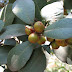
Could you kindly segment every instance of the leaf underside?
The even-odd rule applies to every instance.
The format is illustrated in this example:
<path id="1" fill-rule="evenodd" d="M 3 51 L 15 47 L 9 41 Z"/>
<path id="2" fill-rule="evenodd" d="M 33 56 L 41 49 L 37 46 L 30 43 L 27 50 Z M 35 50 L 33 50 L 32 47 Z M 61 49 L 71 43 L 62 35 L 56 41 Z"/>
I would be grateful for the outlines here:
<path id="1" fill-rule="evenodd" d="M 20 70 L 17 72 L 44 72 L 44 71 L 46 67 L 46 59 L 44 54 L 41 48 L 42 47 L 35 49 L 30 59 L 24 67 Z"/>

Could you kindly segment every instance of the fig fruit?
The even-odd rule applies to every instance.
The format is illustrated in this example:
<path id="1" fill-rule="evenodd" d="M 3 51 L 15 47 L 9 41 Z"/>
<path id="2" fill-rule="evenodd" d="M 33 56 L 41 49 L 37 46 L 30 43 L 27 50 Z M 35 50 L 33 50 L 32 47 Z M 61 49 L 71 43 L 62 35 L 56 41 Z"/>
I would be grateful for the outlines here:
<path id="1" fill-rule="evenodd" d="M 51 43 L 52 48 L 54 49 L 58 49 L 59 47 L 55 41 Z"/>
<path id="2" fill-rule="evenodd" d="M 65 40 L 66 39 L 55 39 L 55 40 L 57 44 L 57 45 L 62 46 L 63 46 L 63 47 L 68 45 Z"/>
<path id="3" fill-rule="evenodd" d="M 31 33 L 28 38 L 28 39 L 31 43 L 35 43 L 39 40 L 39 36 L 35 33 Z"/>
<path id="4" fill-rule="evenodd" d="M 38 42 L 37 43 L 41 45 L 42 44 L 44 44 L 46 40 L 44 36 L 40 36 Z"/>
<path id="5" fill-rule="evenodd" d="M 69 38 L 65 40 L 67 44 L 70 44 L 71 46 L 72 42 L 72 38 Z"/>
<path id="6" fill-rule="evenodd" d="M 51 42 L 55 40 L 51 38 L 49 38 L 47 37 L 47 41 Z"/>
<path id="7" fill-rule="evenodd" d="M 34 32 L 34 30 L 32 26 L 25 26 L 25 32 L 28 36 L 29 35 Z"/>
<path id="8" fill-rule="evenodd" d="M 36 23 L 35 21 L 34 28 L 37 33 L 42 33 L 44 31 L 45 27 L 43 23 L 39 21 L 37 21 Z"/>

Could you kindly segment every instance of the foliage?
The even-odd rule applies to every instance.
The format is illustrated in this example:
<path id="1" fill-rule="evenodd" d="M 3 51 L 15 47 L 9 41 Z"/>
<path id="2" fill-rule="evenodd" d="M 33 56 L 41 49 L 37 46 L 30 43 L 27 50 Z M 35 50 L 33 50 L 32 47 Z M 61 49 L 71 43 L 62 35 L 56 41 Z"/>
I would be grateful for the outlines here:
<path id="1" fill-rule="evenodd" d="M 17 71 L 18 72 L 43 72 L 45 70 L 46 66 L 46 58 L 44 54 L 45 49 L 49 54 L 53 51 L 59 59 L 65 62 L 67 62 L 69 63 L 69 60 L 67 61 L 67 57 L 71 59 L 72 61 L 72 59 L 71 53 L 69 53 L 70 50 L 68 49 L 72 47 L 71 45 L 72 43 L 67 43 L 67 46 L 62 47 L 58 45 L 57 47 L 58 48 L 57 50 L 56 47 L 57 44 L 55 43 L 56 39 L 60 39 L 62 41 L 64 39 L 66 43 L 67 40 L 71 42 L 70 38 L 72 38 L 72 18 L 68 18 L 64 17 L 64 12 L 63 5 L 60 4 L 61 2 L 57 0 L 55 0 L 52 2 L 48 2 L 45 0 L 9 0 L 9 3 L 3 7 L 2 8 L 0 14 L 0 40 L 1 38 L 0 47 L 0 64 L 7 64 L 8 68 L 11 72 Z M 29 29 L 30 31 L 31 32 L 27 35 L 26 31 L 25 31 L 27 27 L 29 27 L 32 26 L 32 29 L 30 28 L 27 29 L 27 33 Z M 52 6 L 53 8 L 55 4 L 62 6 L 60 7 L 55 6 L 55 8 L 51 9 Z M 49 16 L 48 11 L 49 10 L 52 12 L 50 13 L 52 17 Z M 50 43 L 46 45 L 44 44 L 46 41 Z M 65 49 L 66 50 L 61 51 L 61 50 L 58 49 Z M 44 37 L 46 38 L 42 38 L 40 41 L 40 37 Z M 41 43 L 39 44 L 38 45 L 38 40 Z M 42 13 L 42 10 L 46 10 L 44 11 Z M 34 38 L 34 33 L 36 34 Z M 62 54 L 62 53 L 63 51 L 63 55 L 59 55 Z M 31 39 L 31 43 L 30 40 L 27 39 Z M 64 2 L 66 2 L 65 0 Z M 67 16 L 66 14 L 65 16 Z M 35 24 L 36 22 L 36 26 Z M 59 52 L 60 54 L 58 54 Z M 57 1 L 59 2 L 56 2 Z M 57 10 L 54 10 L 55 9 Z M 51 50 L 52 49 L 54 50 Z"/>

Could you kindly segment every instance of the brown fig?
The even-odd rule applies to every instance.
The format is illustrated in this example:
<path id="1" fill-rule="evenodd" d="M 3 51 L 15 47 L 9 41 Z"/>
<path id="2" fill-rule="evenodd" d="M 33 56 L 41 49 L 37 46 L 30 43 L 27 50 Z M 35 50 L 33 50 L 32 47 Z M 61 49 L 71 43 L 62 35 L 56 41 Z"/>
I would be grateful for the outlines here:
<path id="1" fill-rule="evenodd" d="M 51 45 L 53 49 L 58 49 L 59 47 L 56 42 L 52 42 Z"/>
<path id="2" fill-rule="evenodd" d="M 35 21 L 34 28 L 37 33 L 42 33 L 44 31 L 45 27 L 43 23 L 39 21 L 37 21 L 36 23 Z"/>
<path id="3" fill-rule="evenodd" d="M 65 40 L 67 44 L 68 44 L 72 45 L 72 38 L 69 38 Z"/>
<path id="4" fill-rule="evenodd" d="M 32 26 L 25 26 L 25 32 L 28 36 L 29 35 L 34 32 L 34 30 Z"/>
<path id="5" fill-rule="evenodd" d="M 29 35 L 28 39 L 31 43 L 35 43 L 39 40 L 39 36 L 35 33 L 33 33 Z"/>
<path id="6" fill-rule="evenodd" d="M 47 37 L 47 41 L 51 42 L 55 40 L 52 38 Z"/>
<path id="7" fill-rule="evenodd" d="M 57 45 L 65 47 L 63 46 L 67 46 L 67 42 L 66 44 L 65 39 L 55 39 L 55 40 L 57 44 Z"/>
<path id="8" fill-rule="evenodd" d="M 41 45 L 42 44 L 44 44 L 46 40 L 44 36 L 40 36 L 38 42 L 37 43 Z"/>

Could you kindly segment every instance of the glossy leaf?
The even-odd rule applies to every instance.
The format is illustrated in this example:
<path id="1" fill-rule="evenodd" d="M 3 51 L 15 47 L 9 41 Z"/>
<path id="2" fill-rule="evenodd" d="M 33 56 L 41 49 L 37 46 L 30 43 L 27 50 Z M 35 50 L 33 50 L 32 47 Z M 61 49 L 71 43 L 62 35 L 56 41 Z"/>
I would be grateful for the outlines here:
<path id="1" fill-rule="evenodd" d="M 0 32 L 4 26 L 4 23 L 1 19 L 0 22 Z"/>
<path id="2" fill-rule="evenodd" d="M 46 35 L 48 37 L 56 39 L 66 39 L 72 37 L 72 19 L 68 18 L 63 18 L 65 19 L 62 19 L 56 22 L 51 25 L 48 26 L 45 30 L 44 35 Z"/>
<path id="3" fill-rule="evenodd" d="M 20 70 L 17 72 L 44 72 L 44 71 L 46 67 L 46 59 L 44 53 L 43 53 L 41 48 L 36 48 L 38 49 L 35 49 L 30 59 L 26 65 Z"/>
<path id="4" fill-rule="evenodd" d="M 7 59 L 8 53 L 12 48 L 12 46 L 0 46 L 0 65 L 5 64 L 7 64 Z"/>
<path id="5" fill-rule="evenodd" d="M 16 43 L 15 39 L 11 38 L 13 39 L 5 39 L 4 44 L 4 45 L 8 45 L 15 46 L 16 44 Z"/>
<path id="6" fill-rule="evenodd" d="M 25 25 L 19 24 L 12 24 L 14 25 L 10 25 L 4 28 L 5 31 L 0 35 L 0 39 L 8 39 L 12 37 L 13 35 L 13 37 L 18 36 L 25 35 Z"/>
<path id="7" fill-rule="evenodd" d="M 33 1 L 31 0 L 16 0 L 13 5 L 13 10 L 12 8 L 13 13 L 23 21 L 28 24 L 32 24 L 34 22 L 35 14 L 35 6 Z"/>
<path id="8" fill-rule="evenodd" d="M 4 16 L 3 21 L 5 22 L 5 26 L 12 24 L 13 21 L 15 16 L 12 11 L 12 4 L 9 4 L 5 6 Z"/>
<path id="9" fill-rule="evenodd" d="M 35 4 L 35 18 L 36 16 L 37 20 L 41 20 L 42 19 L 40 13 L 41 9 L 47 4 L 47 1 L 45 0 L 33 0 Z"/>
<path id="10" fill-rule="evenodd" d="M 28 35 L 21 35 L 23 36 L 18 36 L 17 38 L 22 41 L 24 42 L 28 40 Z"/>
<path id="11" fill-rule="evenodd" d="M 10 51 L 8 55 L 8 59 L 7 64 L 9 68 L 11 71 L 15 71 L 20 70 L 24 65 L 25 67 L 25 65 L 29 59 L 32 53 L 33 49 L 34 48 L 35 48 L 37 44 L 36 45 L 31 43 L 28 41 L 24 42 L 23 43 L 16 46 Z"/>
<path id="12" fill-rule="evenodd" d="M 25 23 L 20 19 L 16 16 L 15 17 L 13 23 L 14 24 L 27 24 Z"/>

